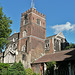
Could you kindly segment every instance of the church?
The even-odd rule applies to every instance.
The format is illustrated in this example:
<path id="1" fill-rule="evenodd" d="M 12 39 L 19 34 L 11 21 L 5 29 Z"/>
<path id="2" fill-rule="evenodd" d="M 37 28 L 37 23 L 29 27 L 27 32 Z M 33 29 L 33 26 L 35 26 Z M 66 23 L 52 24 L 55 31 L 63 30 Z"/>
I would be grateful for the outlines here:
<path id="1" fill-rule="evenodd" d="M 33 7 L 29 9 L 25 12 L 21 14 L 21 21 L 20 28 L 20 32 L 16 33 L 15 33 L 8 38 L 9 42 L 6 46 L 6 48 L 4 52 L 2 53 L 0 53 L 0 62 L 3 63 L 7 63 L 12 64 L 16 61 L 17 62 L 21 61 L 25 68 L 25 69 L 30 68 L 32 68 L 34 72 L 38 73 L 39 71 L 40 73 L 40 67 L 44 66 L 43 67 L 44 69 L 45 64 L 43 63 L 48 62 L 51 60 L 47 60 L 50 58 L 46 55 L 50 55 L 55 54 L 59 52 L 61 52 L 66 48 L 64 47 L 68 46 L 68 43 L 65 37 L 62 32 L 61 32 L 57 34 L 52 36 L 46 37 L 46 19 L 44 14 L 39 12 L 34 8 L 34 4 L 33 3 Z M 41 72 L 42 74 L 43 75 L 43 72 Z M 52 58 L 51 55 L 50 57 Z M 52 61 L 54 61 L 53 59 Z M 38 68 L 35 68 L 36 67 Z"/>

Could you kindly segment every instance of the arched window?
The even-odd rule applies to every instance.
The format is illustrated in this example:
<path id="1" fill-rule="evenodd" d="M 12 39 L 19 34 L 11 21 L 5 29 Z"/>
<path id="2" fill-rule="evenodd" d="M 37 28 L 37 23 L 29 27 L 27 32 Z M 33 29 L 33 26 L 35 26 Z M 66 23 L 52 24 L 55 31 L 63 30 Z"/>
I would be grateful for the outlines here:
<path id="1" fill-rule="evenodd" d="M 22 48 L 22 51 L 25 52 L 26 48 L 25 44 Z"/>
<path id="2" fill-rule="evenodd" d="M 27 33 L 26 31 L 27 30 L 23 31 L 23 37 L 25 37 Z"/>

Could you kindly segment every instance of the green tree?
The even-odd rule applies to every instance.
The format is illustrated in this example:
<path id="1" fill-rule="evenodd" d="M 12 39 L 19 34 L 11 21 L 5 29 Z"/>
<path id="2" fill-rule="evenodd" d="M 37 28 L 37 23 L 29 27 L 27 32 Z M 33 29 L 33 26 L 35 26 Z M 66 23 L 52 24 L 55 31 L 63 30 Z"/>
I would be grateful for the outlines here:
<path id="1" fill-rule="evenodd" d="M 54 61 L 52 62 L 48 62 L 46 63 L 47 67 L 47 69 L 45 75 L 54 75 L 54 65 L 57 63 Z"/>
<path id="2" fill-rule="evenodd" d="M 70 43 L 69 46 L 68 46 L 64 49 L 67 50 L 65 49 L 75 48 L 75 44 L 74 43 Z"/>
<path id="3" fill-rule="evenodd" d="M 20 60 L 19 63 L 17 63 L 15 62 L 8 70 L 8 75 L 26 75 L 26 73 L 22 63 L 21 62 Z"/>
<path id="4" fill-rule="evenodd" d="M 33 75 L 33 73 L 32 69 L 28 68 L 27 70 L 26 68 L 26 75 Z"/>
<path id="5" fill-rule="evenodd" d="M 7 72 L 9 71 L 7 71 L 10 66 L 9 64 L 1 63 L 0 64 L 0 75 L 7 75 Z"/>
<path id="6" fill-rule="evenodd" d="M 4 50 L 6 43 L 7 45 L 7 39 L 10 35 L 12 31 L 10 28 L 10 27 L 12 23 L 12 22 L 8 16 L 7 18 L 6 14 L 5 16 L 2 10 L 4 8 L 0 7 L 0 52 L 1 52 L 3 48 Z"/>

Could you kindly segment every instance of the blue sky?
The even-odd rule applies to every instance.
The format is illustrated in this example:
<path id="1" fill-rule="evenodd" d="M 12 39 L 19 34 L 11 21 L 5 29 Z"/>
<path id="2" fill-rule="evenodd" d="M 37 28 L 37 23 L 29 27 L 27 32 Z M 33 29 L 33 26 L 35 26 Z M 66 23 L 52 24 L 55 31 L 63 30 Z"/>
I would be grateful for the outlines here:
<path id="1" fill-rule="evenodd" d="M 75 43 L 75 0 L 35 0 L 35 6 L 36 10 L 37 10 L 42 13 L 46 15 L 46 36 L 51 36 L 59 32 L 63 32 L 64 35 L 68 41 L 68 42 L 72 42 Z M 19 32 L 20 28 L 21 12 L 22 13 L 27 10 L 31 8 L 31 0 L 0 0 L 0 6 L 4 7 L 3 8 L 3 10 L 4 14 L 5 14 L 9 17 L 11 17 L 11 19 L 13 22 L 12 26 L 11 27 L 13 31 L 12 34 L 14 33 L 14 30 L 16 30 L 16 32 Z"/>

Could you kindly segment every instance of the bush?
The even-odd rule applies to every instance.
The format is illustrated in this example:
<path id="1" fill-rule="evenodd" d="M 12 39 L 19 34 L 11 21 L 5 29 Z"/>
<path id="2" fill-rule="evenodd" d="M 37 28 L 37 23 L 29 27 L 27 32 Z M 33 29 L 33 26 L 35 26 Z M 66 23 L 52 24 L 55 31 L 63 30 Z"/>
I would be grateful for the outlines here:
<path id="1" fill-rule="evenodd" d="M 27 69 L 26 70 L 26 75 L 41 75 L 39 74 L 38 74 L 32 71 L 33 70 L 29 68 Z"/>
<path id="2" fill-rule="evenodd" d="M 70 43 L 69 46 L 66 46 L 65 51 L 66 49 L 75 48 L 75 44 L 74 43 Z"/>
<path id="3" fill-rule="evenodd" d="M 33 75 L 41 75 L 39 74 L 38 74 L 34 72 Z"/>
<path id="4" fill-rule="evenodd" d="M 33 75 L 33 73 L 32 69 L 28 68 L 27 70 L 26 68 L 26 75 Z"/>
<path id="5" fill-rule="evenodd" d="M 15 62 L 8 70 L 8 75 L 26 75 L 26 73 L 22 63 L 21 62 L 20 60 L 19 63 L 17 63 Z"/>
<path id="6" fill-rule="evenodd" d="M 7 75 L 8 69 L 10 66 L 9 64 L 1 63 L 0 64 L 0 75 Z"/>

